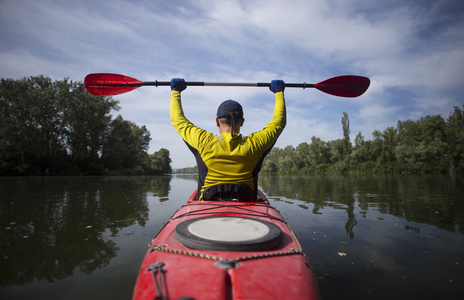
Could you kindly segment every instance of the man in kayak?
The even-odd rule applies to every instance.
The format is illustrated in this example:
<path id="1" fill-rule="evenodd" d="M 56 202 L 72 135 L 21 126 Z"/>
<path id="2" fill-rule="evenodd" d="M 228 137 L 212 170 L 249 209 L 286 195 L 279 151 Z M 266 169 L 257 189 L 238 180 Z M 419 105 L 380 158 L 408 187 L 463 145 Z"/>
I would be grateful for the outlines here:
<path id="1" fill-rule="evenodd" d="M 233 100 L 224 101 L 218 108 L 216 122 L 220 134 L 216 135 L 196 126 L 185 117 L 182 109 L 180 93 L 186 89 L 185 79 L 175 78 L 171 80 L 171 98 L 170 109 L 171 123 L 195 156 L 199 172 L 197 200 L 224 200 L 247 201 L 257 201 L 258 179 L 258 174 L 261 168 L 264 157 L 268 154 L 286 125 L 286 111 L 284 95 L 285 83 L 281 80 L 272 80 L 270 89 L 275 95 L 275 107 L 272 121 L 261 131 L 245 136 L 240 135 L 240 128 L 244 122 L 242 106 L 237 102 Z"/>

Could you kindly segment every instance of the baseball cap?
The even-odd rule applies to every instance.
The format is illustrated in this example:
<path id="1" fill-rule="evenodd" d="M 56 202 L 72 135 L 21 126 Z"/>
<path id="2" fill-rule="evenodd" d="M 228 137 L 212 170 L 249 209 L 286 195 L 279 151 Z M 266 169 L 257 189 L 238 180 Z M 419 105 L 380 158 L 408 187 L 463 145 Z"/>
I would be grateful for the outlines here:
<path id="1" fill-rule="evenodd" d="M 242 119 L 243 117 L 243 112 L 242 107 L 237 101 L 231 100 L 227 100 L 223 102 L 222 102 L 218 108 L 217 113 L 217 117 L 220 118 L 225 117 L 227 112 L 236 112 L 234 119 Z"/>

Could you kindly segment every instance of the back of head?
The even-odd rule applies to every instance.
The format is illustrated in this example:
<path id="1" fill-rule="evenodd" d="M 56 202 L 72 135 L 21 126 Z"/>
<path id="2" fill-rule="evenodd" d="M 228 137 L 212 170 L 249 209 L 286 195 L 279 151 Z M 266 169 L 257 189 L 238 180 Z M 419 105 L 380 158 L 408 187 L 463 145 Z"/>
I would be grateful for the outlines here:
<path id="1" fill-rule="evenodd" d="M 218 108 L 217 113 L 217 117 L 220 121 L 223 124 L 231 127 L 232 135 L 235 135 L 235 132 L 238 131 L 236 127 L 243 118 L 243 110 L 241 105 L 237 101 L 231 100 L 225 100 Z"/>

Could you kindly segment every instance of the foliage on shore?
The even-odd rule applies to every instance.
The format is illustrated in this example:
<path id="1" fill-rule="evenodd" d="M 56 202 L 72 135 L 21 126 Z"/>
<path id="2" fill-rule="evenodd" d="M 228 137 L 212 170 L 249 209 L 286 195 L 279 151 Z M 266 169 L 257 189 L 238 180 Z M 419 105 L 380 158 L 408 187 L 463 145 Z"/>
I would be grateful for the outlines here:
<path id="1" fill-rule="evenodd" d="M 134 123 L 124 119 L 119 115 L 114 119 L 111 112 L 119 110 L 118 101 L 110 97 L 93 96 L 86 91 L 82 82 L 74 82 L 67 79 L 54 81 L 42 75 L 15 80 L 11 79 L 1 79 L 0 84 L 0 176 L 19 175 L 115 175 L 128 174 L 133 175 L 171 173 L 169 152 L 166 148 L 152 154 L 147 153 L 150 137 L 150 133 L 145 126 L 139 126 Z"/>
<path id="2" fill-rule="evenodd" d="M 349 137 L 349 121 L 347 113 L 343 113 L 342 121 L 343 138 L 327 142 L 313 136 L 310 143 L 301 143 L 297 147 L 289 146 L 282 149 L 273 148 L 264 161 L 261 173 L 268 174 L 313 174 L 388 173 L 464 173 L 464 111 L 456 105 L 453 111 L 446 119 L 440 115 L 428 115 L 417 120 L 398 121 L 396 128 L 389 127 L 382 131 L 376 130 L 372 133 L 373 140 L 366 140 L 360 131 L 357 135 L 353 145 Z"/>

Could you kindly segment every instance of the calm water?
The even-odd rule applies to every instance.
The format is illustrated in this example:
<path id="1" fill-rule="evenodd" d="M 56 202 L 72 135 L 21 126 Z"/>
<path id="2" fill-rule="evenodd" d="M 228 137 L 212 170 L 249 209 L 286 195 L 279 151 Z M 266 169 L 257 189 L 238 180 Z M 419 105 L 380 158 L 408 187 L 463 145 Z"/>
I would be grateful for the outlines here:
<path id="1" fill-rule="evenodd" d="M 261 176 L 260 181 L 261 188 L 268 196 L 272 205 L 278 208 L 298 236 L 307 252 L 318 277 L 323 299 L 464 299 L 464 176 L 393 176 L 267 177 Z M 138 270 L 151 238 L 169 218 L 187 199 L 196 187 L 195 176 L 160 177 L 130 177 L 0 178 L 0 299 L 130 299 Z"/>

